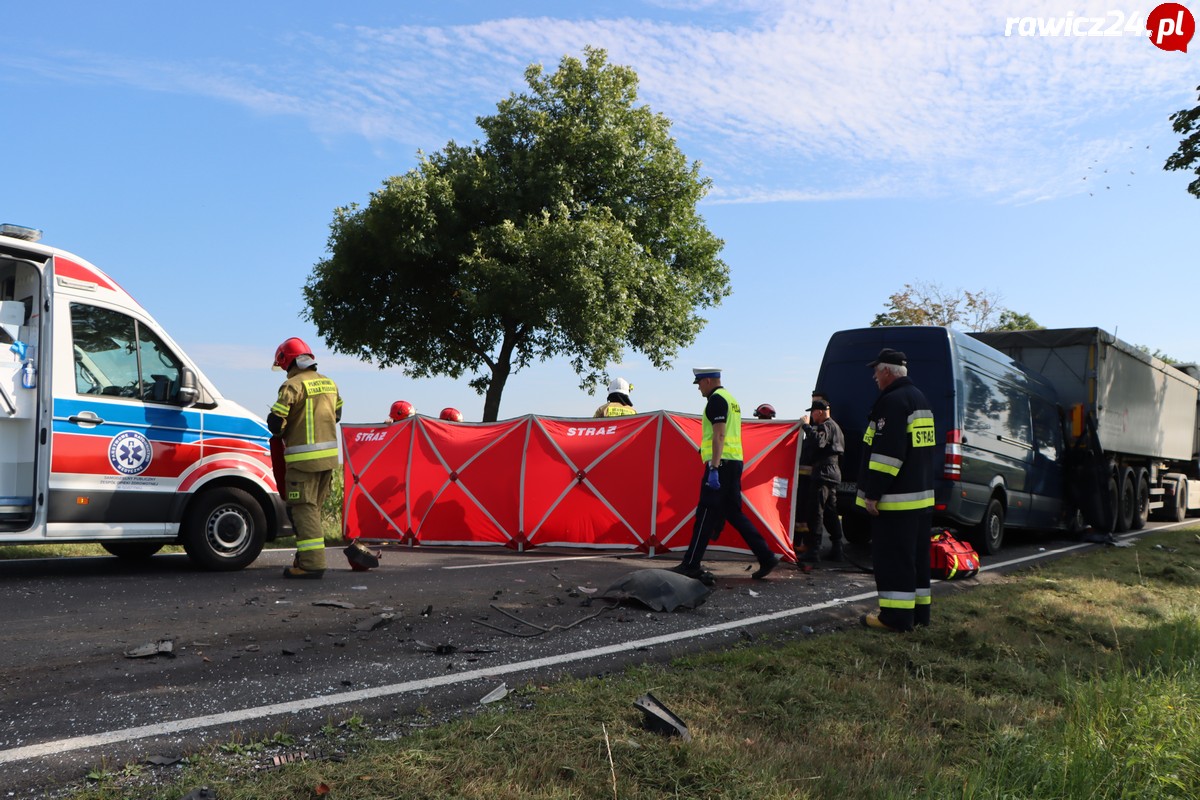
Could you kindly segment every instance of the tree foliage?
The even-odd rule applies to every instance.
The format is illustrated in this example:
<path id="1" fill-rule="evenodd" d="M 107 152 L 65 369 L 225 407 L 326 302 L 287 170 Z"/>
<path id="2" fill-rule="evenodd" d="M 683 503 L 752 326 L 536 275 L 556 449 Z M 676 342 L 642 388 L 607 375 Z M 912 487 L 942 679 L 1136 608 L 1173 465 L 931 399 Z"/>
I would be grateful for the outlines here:
<path id="1" fill-rule="evenodd" d="M 1187 170 L 1195 173 L 1198 177 L 1188 184 L 1188 192 L 1200 199 L 1200 104 L 1191 109 L 1181 109 L 1170 116 L 1174 132 L 1183 137 L 1178 148 L 1167 160 L 1164 167 L 1165 170 Z M 1196 89 L 1200 93 L 1200 85 Z"/>
<path id="2" fill-rule="evenodd" d="M 940 284 L 922 283 L 905 284 L 903 290 L 890 295 L 886 312 L 877 315 L 871 325 L 875 327 L 911 325 L 962 327 L 971 331 L 1036 329 L 1042 327 L 1028 315 L 1012 311 L 1001 306 L 999 295 L 988 290 L 974 292 L 958 289 L 948 290 Z"/>
<path id="3" fill-rule="evenodd" d="M 534 64 L 525 70 L 528 90 L 499 102 L 496 114 L 476 119 L 485 139 L 463 147 L 451 141 L 439 152 L 422 156 L 413 171 L 387 179 L 366 205 L 336 208 L 326 258 L 316 264 L 305 285 L 306 316 L 333 350 L 372 360 L 381 367 L 398 365 L 411 377 L 471 375 L 470 385 L 485 396 L 483 420 L 495 420 L 508 375 L 538 360 L 567 357 L 584 387 L 606 379 L 606 365 L 620 361 L 626 346 L 645 355 L 656 367 L 665 368 L 681 348 L 693 342 L 705 322 L 696 310 L 717 305 L 729 292 L 728 268 L 718 256 L 724 243 L 709 231 L 695 209 L 711 184 L 675 145 L 668 119 L 637 102 L 637 77 L 632 69 L 607 63 L 605 50 L 586 48 L 585 61 L 565 56 L 553 75 Z"/>

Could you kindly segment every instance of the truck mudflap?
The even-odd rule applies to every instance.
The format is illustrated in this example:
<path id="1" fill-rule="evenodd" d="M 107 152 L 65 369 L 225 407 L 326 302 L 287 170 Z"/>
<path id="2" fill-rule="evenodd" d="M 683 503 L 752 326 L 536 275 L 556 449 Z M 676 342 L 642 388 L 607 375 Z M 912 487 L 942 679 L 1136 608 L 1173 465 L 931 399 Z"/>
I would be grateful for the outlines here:
<path id="1" fill-rule="evenodd" d="M 1116 501 L 1116 488 L 1113 480 L 1111 466 L 1101 448 L 1093 416 L 1089 413 L 1084 421 L 1083 432 L 1066 452 L 1065 471 L 1068 502 L 1079 509 L 1086 523 L 1098 532 L 1109 533 L 1115 530 L 1117 516 Z"/>

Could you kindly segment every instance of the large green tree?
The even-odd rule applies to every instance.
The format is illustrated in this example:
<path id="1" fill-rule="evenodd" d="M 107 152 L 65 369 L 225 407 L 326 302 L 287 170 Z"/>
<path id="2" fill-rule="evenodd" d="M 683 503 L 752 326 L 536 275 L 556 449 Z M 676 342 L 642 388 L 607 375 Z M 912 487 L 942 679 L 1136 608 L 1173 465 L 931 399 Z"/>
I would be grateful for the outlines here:
<path id="1" fill-rule="evenodd" d="M 893 294 L 889 298 L 886 311 L 877 315 L 871 323 L 872 327 L 911 325 L 925 325 L 963 327 L 971 331 L 1036 329 L 1042 327 L 1028 315 L 1019 313 L 1000 306 L 1000 296 L 987 290 L 974 292 L 958 289 L 947 289 L 939 284 L 920 282 L 913 284 L 905 284 L 902 290 Z"/>
<path id="2" fill-rule="evenodd" d="M 606 365 L 619 361 L 626 347 L 645 355 L 656 367 L 665 368 L 681 347 L 692 343 L 705 322 L 696 310 L 717 305 L 730 292 L 728 268 L 718 256 L 724 243 L 709 231 L 695 208 L 711 184 L 675 145 L 668 119 L 637 103 L 637 76 L 631 68 L 607 63 L 605 50 L 586 48 L 584 61 L 566 56 L 551 75 L 535 64 L 524 72 L 529 91 L 513 94 L 498 104 L 496 114 L 476 119 L 485 136 L 466 147 L 450 142 L 440 152 L 421 156 L 417 168 L 386 180 L 365 205 L 336 208 L 326 258 L 316 264 L 305 286 L 306 315 L 332 350 L 369 359 L 382 367 L 399 366 L 411 377 L 470 375 L 470 385 L 484 396 L 483 420 L 497 420 L 502 393 L 510 374 L 536 360 L 566 357 L 585 388 L 606 378 Z"/>
<path id="3" fill-rule="evenodd" d="M 1183 137 L 1177 150 L 1169 157 L 1164 166 L 1164 170 L 1185 170 L 1194 172 L 1198 177 L 1188 184 L 1188 192 L 1200 199 L 1200 104 L 1193 108 L 1180 110 L 1170 116 L 1174 131 Z M 1200 93 L 1200 85 L 1196 89 Z"/>

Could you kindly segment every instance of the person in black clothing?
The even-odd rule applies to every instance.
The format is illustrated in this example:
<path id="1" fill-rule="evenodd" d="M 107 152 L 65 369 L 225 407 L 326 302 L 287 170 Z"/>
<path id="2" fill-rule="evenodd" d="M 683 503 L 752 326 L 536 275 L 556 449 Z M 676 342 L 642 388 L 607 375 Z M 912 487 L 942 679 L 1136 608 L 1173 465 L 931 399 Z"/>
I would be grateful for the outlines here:
<path id="1" fill-rule="evenodd" d="M 840 427 L 831 417 L 828 403 L 823 400 L 814 400 L 811 408 L 807 409 L 812 415 L 799 418 L 805 435 L 802 450 L 810 470 L 805 507 L 807 512 L 808 530 L 804 537 L 805 551 L 800 557 L 800 563 L 816 563 L 821 560 L 820 551 L 825 531 L 828 530 L 831 547 L 825 558 L 840 562 L 843 558 L 843 534 L 837 507 L 837 488 L 841 480 L 840 456 L 845 450 L 844 436 Z"/>
<path id="2" fill-rule="evenodd" d="M 803 557 L 807 552 L 807 543 L 809 532 L 809 506 L 813 454 L 808 437 L 801 437 L 796 484 L 797 507 L 793 535 L 793 545 L 799 564 L 805 563 Z M 828 402 L 828 397 L 818 389 L 814 389 L 810 400 L 814 406 L 819 402 Z"/>
<path id="3" fill-rule="evenodd" d="M 782 559 L 772 552 L 766 540 L 742 510 L 741 481 L 743 465 L 743 453 L 741 435 L 741 406 L 721 383 L 720 369 L 710 367 L 693 369 L 695 383 L 707 402 L 702 418 L 700 453 L 704 466 L 691 541 L 682 561 L 673 571 L 698 579 L 704 576 L 702 560 L 710 540 L 718 537 L 727 522 L 740 534 L 759 562 L 759 569 L 750 576 L 757 580 L 765 579 Z"/>
<path id="4" fill-rule="evenodd" d="M 937 440 L 932 412 L 925 396 L 907 377 L 906 354 L 886 347 L 867 366 L 874 369 L 874 380 L 881 391 L 870 413 L 864 437 L 863 462 L 859 472 L 857 502 L 871 517 L 872 553 L 880 609 L 859 619 L 866 627 L 883 630 L 908 631 L 916 625 L 930 624 L 930 535 L 934 497 L 934 471 Z"/>

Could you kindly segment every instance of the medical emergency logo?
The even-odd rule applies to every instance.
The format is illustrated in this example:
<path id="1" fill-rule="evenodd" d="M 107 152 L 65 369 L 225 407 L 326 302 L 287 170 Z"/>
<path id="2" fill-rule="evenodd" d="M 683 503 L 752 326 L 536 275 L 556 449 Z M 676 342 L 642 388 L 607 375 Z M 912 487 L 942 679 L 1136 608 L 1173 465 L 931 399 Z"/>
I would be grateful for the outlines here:
<path id="1" fill-rule="evenodd" d="M 138 475 L 145 471 L 150 465 L 152 458 L 152 446 L 146 437 L 136 431 L 124 431 L 115 436 L 110 444 L 109 453 L 110 464 L 118 472 L 125 475 Z"/>

